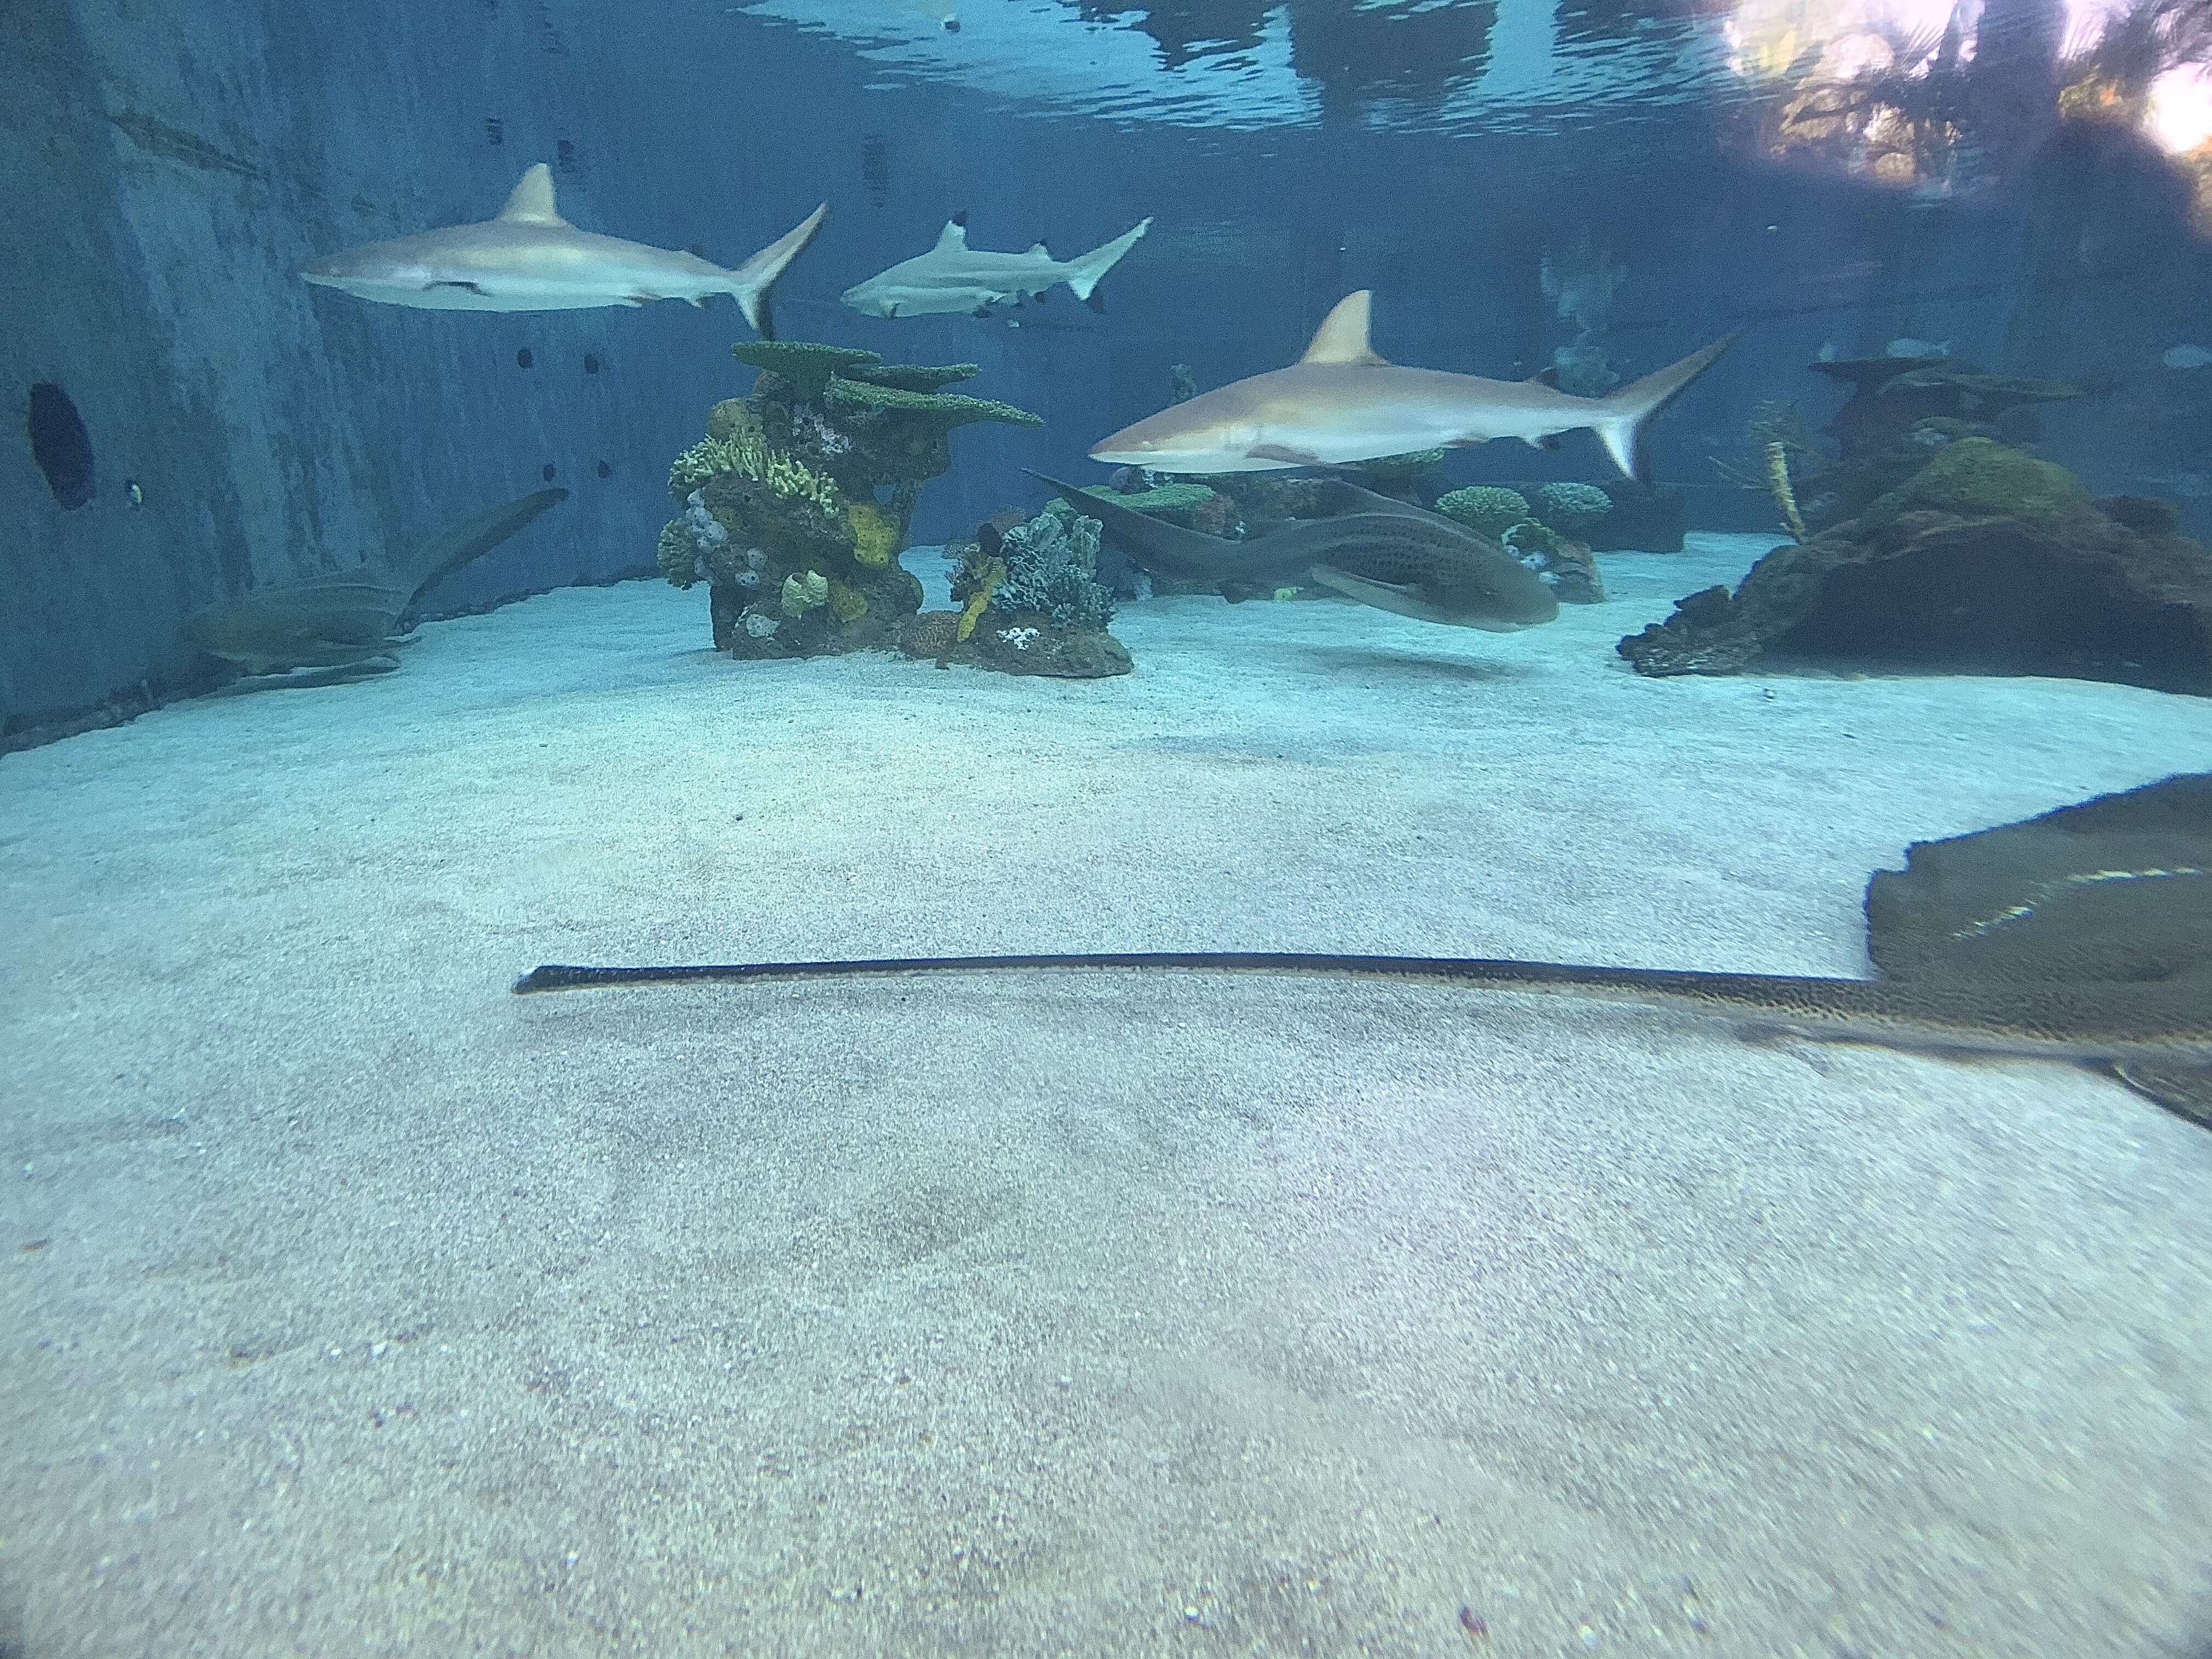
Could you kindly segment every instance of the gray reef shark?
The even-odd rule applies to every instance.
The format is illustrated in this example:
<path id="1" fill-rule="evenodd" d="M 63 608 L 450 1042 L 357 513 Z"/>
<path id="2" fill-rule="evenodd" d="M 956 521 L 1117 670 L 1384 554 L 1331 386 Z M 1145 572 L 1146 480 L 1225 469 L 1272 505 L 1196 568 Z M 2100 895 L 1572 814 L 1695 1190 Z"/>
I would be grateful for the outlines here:
<path id="1" fill-rule="evenodd" d="M 258 589 L 194 613 L 185 623 L 185 635 L 200 648 L 258 676 L 303 667 L 351 667 L 387 659 L 402 640 L 393 634 L 418 594 L 502 543 L 544 511 L 568 497 L 567 489 L 549 487 L 485 511 L 447 530 L 400 561 L 373 559 L 355 568 Z"/>
<path id="2" fill-rule="evenodd" d="M 1182 579 L 1270 586 L 1311 580 L 1371 606 L 1428 622 L 1501 632 L 1516 631 L 1553 621 L 1559 604 L 1550 586 L 1506 550 L 1454 520 L 1346 483 L 1341 488 L 1352 510 L 1329 517 L 1295 521 L 1255 539 L 1238 542 L 1177 526 L 1031 470 L 1030 475 L 1059 489 L 1075 510 L 1100 519 L 1104 532 L 1134 562 L 1155 574 Z"/>
<path id="3" fill-rule="evenodd" d="M 1505 437 L 1549 448 L 1559 434 L 1580 428 L 1595 431 L 1624 475 L 1638 477 L 1637 446 L 1640 426 L 1733 343 L 1734 333 L 1679 362 L 1599 398 L 1571 397 L 1538 378 L 1516 383 L 1389 363 L 1369 344 L 1370 291 L 1360 289 L 1332 309 L 1299 363 L 1247 378 L 1188 399 L 1100 441 L 1089 453 L 1093 459 L 1174 473 L 1211 473 L 1346 464 L 1438 447 L 1465 447 Z"/>
<path id="4" fill-rule="evenodd" d="M 1062 282 L 1094 309 L 1101 308 L 1094 293 L 1100 280 L 1146 232 L 1152 221 L 1149 217 L 1106 244 L 1067 261 L 1054 261 L 1042 241 L 1021 253 L 971 250 L 966 241 L 965 214 L 948 221 L 935 246 L 927 253 L 907 259 L 844 291 L 843 303 L 867 314 L 888 319 L 934 313 L 988 313 L 988 307 L 1042 294 Z"/>
<path id="5" fill-rule="evenodd" d="M 498 216 L 488 221 L 441 228 L 356 247 L 308 264 L 300 273 L 309 283 L 334 288 L 368 301 L 422 308 L 502 313 L 633 306 L 672 298 L 702 306 L 710 295 L 732 294 L 757 331 L 773 337 L 768 301 L 770 286 L 817 231 L 828 211 L 824 203 L 797 227 L 731 270 L 698 257 L 577 229 L 558 216 L 550 169 L 540 162 L 527 169 Z"/>

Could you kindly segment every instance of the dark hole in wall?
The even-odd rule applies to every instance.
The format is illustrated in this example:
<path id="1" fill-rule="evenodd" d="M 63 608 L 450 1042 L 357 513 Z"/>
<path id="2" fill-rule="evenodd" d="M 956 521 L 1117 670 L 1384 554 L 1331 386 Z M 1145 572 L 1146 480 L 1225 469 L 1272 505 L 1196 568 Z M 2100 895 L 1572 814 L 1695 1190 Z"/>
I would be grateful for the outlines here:
<path id="1" fill-rule="evenodd" d="M 30 386 L 27 426 L 34 457 L 56 501 L 66 510 L 87 506 L 94 497 L 94 453 L 89 435 L 72 400 L 58 384 L 42 381 Z"/>
<path id="2" fill-rule="evenodd" d="M 611 465 L 603 459 L 597 462 L 595 470 L 598 477 L 604 480 L 611 477 L 612 471 Z"/>
<path id="3" fill-rule="evenodd" d="M 527 369 L 532 367 L 533 355 L 529 348 L 525 347 L 518 349 L 515 355 L 515 361 L 518 368 Z"/>
<path id="4" fill-rule="evenodd" d="M 572 141 L 562 138 L 556 140 L 556 167 L 562 173 L 574 174 L 578 171 L 579 161 Z"/>
<path id="5" fill-rule="evenodd" d="M 483 125 L 489 143 L 496 146 L 503 144 L 503 121 L 499 118 L 486 118 Z"/>
<path id="6" fill-rule="evenodd" d="M 597 374 L 601 369 L 601 360 L 596 352 L 587 352 L 582 361 L 583 371 L 587 374 Z"/>
<path id="7" fill-rule="evenodd" d="M 544 481 L 550 483 L 556 477 L 556 468 L 554 463 L 546 463 L 542 469 L 542 477 Z"/>

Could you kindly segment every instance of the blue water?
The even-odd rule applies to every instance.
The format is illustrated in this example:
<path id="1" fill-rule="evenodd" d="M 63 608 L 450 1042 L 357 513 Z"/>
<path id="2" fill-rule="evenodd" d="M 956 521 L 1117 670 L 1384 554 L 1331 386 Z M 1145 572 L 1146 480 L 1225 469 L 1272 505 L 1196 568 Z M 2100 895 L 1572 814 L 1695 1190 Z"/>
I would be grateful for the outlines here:
<path id="1" fill-rule="evenodd" d="M 33 0 L 3 67 L 0 362 L 21 416 L 0 486 L 0 1659 L 74 1654 L 2200 1656 L 2212 1651 L 2212 13 L 2169 0 L 659 0 L 246 9 Z M 499 308 L 506 270 L 315 287 L 303 266 L 495 215 L 538 164 L 569 226 L 732 269 L 828 204 L 762 313 L 779 342 L 851 349 L 838 382 L 777 379 L 730 296 L 688 306 L 662 264 L 574 308 Z M 1345 412 L 1370 366 L 1222 432 L 1188 469 L 1092 460 L 1114 434 L 1294 364 L 1357 293 L 1387 362 L 1492 381 L 1465 430 L 1420 425 L 1412 391 Z M 1304 953 L 1306 963 L 646 984 L 517 996 L 527 970 L 1082 954 Z M 969 250 L 1070 260 L 1149 222 L 1110 269 L 935 307 L 842 300 L 959 224 Z M 1595 401 L 1732 337 L 1644 426 L 1631 478 L 1595 435 L 1606 403 L 1517 432 L 1532 378 Z M 1497 963 L 1768 976 L 1632 1001 L 1499 987 Z M 868 404 L 939 385 L 1001 407 L 934 439 Z M 1850 1021 L 1790 987 L 1874 980 L 1902 1000 Z M 1425 978 L 1346 974 L 1346 957 L 1446 959 Z M 1116 493 L 1091 521 L 1031 471 Z M 1159 512 L 1168 550 L 1114 527 L 1112 505 Z M 1340 539 L 1290 566 L 1264 550 L 1320 526 Z"/>

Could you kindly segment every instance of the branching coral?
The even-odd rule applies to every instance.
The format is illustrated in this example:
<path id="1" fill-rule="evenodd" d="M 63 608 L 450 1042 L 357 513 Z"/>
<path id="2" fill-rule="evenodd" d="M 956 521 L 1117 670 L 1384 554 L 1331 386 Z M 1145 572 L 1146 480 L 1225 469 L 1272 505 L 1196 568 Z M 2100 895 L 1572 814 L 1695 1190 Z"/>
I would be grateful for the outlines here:
<path id="1" fill-rule="evenodd" d="M 1613 502 L 1603 489 L 1579 482 L 1555 482 L 1541 484 L 1537 490 L 1537 515 L 1546 523 L 1570 537 L 1581 540 L 1589 529 L 1612 512 Z"/>
<path id="2" fill-rule="evenodd" d="M 739 362 L 778 374 L 789 383 L 798 401 L 819 404 L 830 380 L 842 370 L 879 363 L 880 355 L 866 349 L 805 342 L 756 340 L 733 343 L 731 355 Z"/>
<path id="3" fill-rule="evenodd" d="M 1042 427 L 1042 416 L 1004 403 L 943 392 L 920 392 L 840 379 L 831 381 L 823 398 L 833 412 L 849 413 L 876 411 L 904 418 L 941 431 L 974 422 L 993 421 L 1028 427 Z"/>
<path id="4" fill-rule="evenodd" d="M 1449 492 L 1437 501 L 1436 510 L 1495 540 L 1510 526 L 1531 519 L 1530 503 L 1516 490 L 1496 486 L 1473 486 Z"/>
<path id="5" fill-rule="evenodd" d="M 680 454 L 671 471 L 671 490 L 683 495 L 722 473 L 736 472 L 766 485 L 781 495 L 807 501 L 828 516 L 838 515 L 844 505 L 835 482 L 787 453 L 768 443 L 757 428 L 741 423 L 735 424 L 726 437 L 708 436 Z"/>

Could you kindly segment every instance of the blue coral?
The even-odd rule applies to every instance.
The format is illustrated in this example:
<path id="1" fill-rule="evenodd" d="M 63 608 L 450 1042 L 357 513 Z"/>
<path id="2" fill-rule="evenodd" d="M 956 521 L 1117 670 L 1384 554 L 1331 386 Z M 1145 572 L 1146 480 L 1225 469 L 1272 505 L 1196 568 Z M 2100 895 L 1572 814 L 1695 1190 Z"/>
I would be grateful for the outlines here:
<path id="1" fill-rule="evenodd" d="M 1007 572 L 993 597 L 994 610 L 1039 612 L 1048 617 L 1055 628 L 1104 629 L 1115 611 L 1113 592 L 1095 580 L 1101 526 L 1097 520 L 1078 514 L 1056 501 L 1057 511 L 1048 508 L 1025 525 L 1005 533 L 1000 549 Z"/>

